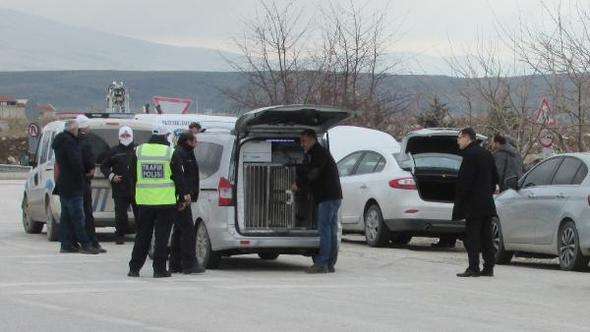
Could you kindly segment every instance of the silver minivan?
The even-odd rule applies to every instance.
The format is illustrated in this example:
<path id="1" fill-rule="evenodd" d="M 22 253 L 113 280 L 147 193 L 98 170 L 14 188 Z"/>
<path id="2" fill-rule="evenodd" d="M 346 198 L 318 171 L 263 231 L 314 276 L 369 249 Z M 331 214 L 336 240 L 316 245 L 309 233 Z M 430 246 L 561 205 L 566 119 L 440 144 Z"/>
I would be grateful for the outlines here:
<path id="1" fill-rule="evenodd" d="M 201 189 L 199 199 L 191 206 L 197 225 L 197 257 L 200 265 L 215 269 L 223 256 L 257 253 L 262 259 L 275 259 L 281 254 L 297 254 L 309 256 L 316 254 L 320 246 L 311 193 L 292 193 L 291 186 L 295 179 L 298 165 L 303 162 L 304 153 L 298 142 L 299 133 L 305 129 L 315 129 L 319 137 L 348 116 L 348 112 L 332 107 L 300 105 L 266 107 L 249 112 L 238 118 L 234 130 L 208 128 L 206 132 L 199 134 L 196 154 L 200 169 Z M 322 140 L 322 144 L 328 145 L 328 140 Z"/>
<path id="2" fill-rule="evenodd" d="M 51 241 L 59 240 L 58 227 L 60 216 L 60 204 L 58 196 L 52 194 L 55 185 L 54 178 L 54 153 L 51 146 L 56 135 L 63 131 L 65 121 L 55 121 L 46 125 L 43 129 L 31 170 L 28 175 L 25 184 L 22 203 L 22 224 L 26 233 L 40 233 L 46 224 L 47 237 Z M 141 144 L 148 140 L 151 135 L 151 123 L 131 119 L 121 118 L 111 115 L 100 115 L 86 114 L 91 117 L 89 124 L 91 131 L 87 139 L 91 140 L 93 152 L 97 158 L 99 164 L 101 159 L 110 148 L 118 143 L 118 129 L 124 125 L 130 126 L 134 131 L 134 138 L 136 143 Z M 93 211 L 96 227 L 109 227 L 114 226 L 114 206 L 111 189 L 109 182 L 100 171 L 97 164 L 94 178 L 92 182 Z M 130 221 L 134 225 L 133 213 L 129 213 Z"/>

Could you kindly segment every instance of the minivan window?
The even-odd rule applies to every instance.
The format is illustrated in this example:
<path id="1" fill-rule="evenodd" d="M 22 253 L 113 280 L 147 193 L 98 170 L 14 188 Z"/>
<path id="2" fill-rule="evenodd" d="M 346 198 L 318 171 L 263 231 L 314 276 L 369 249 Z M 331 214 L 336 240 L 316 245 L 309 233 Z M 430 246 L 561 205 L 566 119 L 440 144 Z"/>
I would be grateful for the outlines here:
<path id="1" fill-rule="evenodd" d="M 42 164 L 46 162 L 48 158 L 50 146 L 49 146 L 51 139 L 50 141 L 51 133 L 49 132 L 45 132 L 47 133 L 44 133 L 40 144 L 40 148 L 39 152 L 40 152 L 38 163 L 38 164 Z"/>
<path id="2" fill-rule="evenodd" d="M 575 158 L 568 157 L 564 159 L 556 173 L 552 183 L 556 185 L 565 185 L 572 184 L 574 176 L 575 176 L 582 163 L 581 161 Z"/>
<path id="3" fill-rule="evenodd" d="M 523 181 L 521 187 L 524 188 L 531 186 L 538 186 L 547 185 L 551 183 L 554 174 L 556 169 L 562 161 L 562 158 L 553 158 L 543 162 L 534 168 L 526 177 Z"/>
<path id="4" fill-rule="evenodd" d="M 199 168 L 199 175 L 201 179 L 205 179 L 216 173 L 219 170 L 223 151 L 223 145 L 218 144 L 209 142 L 198 142 L 195 149 L 195 153 Z"/>
<path id="5" fill-rule="evenodd" d="M 572 181 L 572 184 L 574 184 L 578 185 L 582 183 L 586 177 L 588 173 L 588 169 L 585 163 L 582 163 L 575 175 Z"/>
<path id="6" fill-rule="evenodd" d="M 367 152 L 363 157 L 357 168 L 356 174 L 358 175 L 362 174 L 366 174 L 374 172 L 375 169 L 379 162 L 379 161 L 384 158 L 379 154 L 374 152 Z"/>
<path id="7" fill-rule="evenodd" d="M 360 151 L 351 154 L 344 158 L 340 160 L 337 164 L 338 171 L 340 176 L 347 176 L 351 175 L 354 171 L 354 169 L 360 157 L 361 157 L 363 153 L 364 152 Z"/>

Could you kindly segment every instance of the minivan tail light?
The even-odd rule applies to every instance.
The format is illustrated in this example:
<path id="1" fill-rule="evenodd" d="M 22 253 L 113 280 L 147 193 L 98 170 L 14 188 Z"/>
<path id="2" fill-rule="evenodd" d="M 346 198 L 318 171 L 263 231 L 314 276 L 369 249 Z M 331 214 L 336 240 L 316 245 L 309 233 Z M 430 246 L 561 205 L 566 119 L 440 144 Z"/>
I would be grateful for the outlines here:
<path id="1" fill-rule="evenodd" d="M 416 186 L 415 182 L 413 178 L 398 178 L 400 179 L 396 179 L 389 181 L 389 185 L 390 187 L 395 189 L 412 190 L 416 190 Z"/>
<path id="2" fill-rule="evenodd" d="M 229 180 L 223 177 L 221 177 L 219 181 L 218 188 L 218 206 L 233 206 L 233 186 Z"/>

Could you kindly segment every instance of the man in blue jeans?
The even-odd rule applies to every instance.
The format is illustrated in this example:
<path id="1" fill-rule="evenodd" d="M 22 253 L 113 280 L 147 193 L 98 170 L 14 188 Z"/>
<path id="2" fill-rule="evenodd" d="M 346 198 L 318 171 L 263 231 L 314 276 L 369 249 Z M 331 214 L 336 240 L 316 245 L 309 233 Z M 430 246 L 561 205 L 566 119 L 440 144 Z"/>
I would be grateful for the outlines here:
<path id="1" fill-rule="evenodd" d="M 55 174 L 55 180 L 56 184 L 54 194 L 60 195 L 61 211 L 59 229 L 61 245 L 60 253 L 69 253 L 78 252 L 86 254 L 99 254 L 98 249 L 93 246 L 85 230 L 85 219 L 83 201 L 85 174 L 80 145 L 78 139 L 79 126 L 77 120 L 71 120 L 66 122 L 64 131 L 56 136 L 52 145 L 55 152 L 57 170 Z M 79 241 L 81 245 L 80 250 L 76 249 L 73 244 L 75 240 Z M 75 238 L 73 237 L 72 230 L 75 232 Z"/>
<path id="2" fill-rule="evenodd" d="M 320 240 L 320 246 L 319 255 L 314 257 L 314 264 L 305 271 L 309 273 L 331 273 L 335 272 L 334 266 L 336 262 L 338 250 L 338 212 L 342 198 L 342 192 L 336 163 L 328 150 L 318 143 L 315 131 L 309 129 L 302 132 L 300 136 L 300 143 L 305 152 L 305 159 L 295 182 L 292 186 L 293 192 L 304 188 L 311 191 L 317 210 L 316 215 Z"/>

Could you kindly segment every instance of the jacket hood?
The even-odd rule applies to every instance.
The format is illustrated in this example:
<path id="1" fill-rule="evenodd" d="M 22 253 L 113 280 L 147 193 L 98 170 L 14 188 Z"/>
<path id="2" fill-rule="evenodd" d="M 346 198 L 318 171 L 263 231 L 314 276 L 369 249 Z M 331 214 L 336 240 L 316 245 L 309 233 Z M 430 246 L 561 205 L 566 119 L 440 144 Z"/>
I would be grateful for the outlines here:
<path id="1" fill-rule="evenodd" d="M 52 144 L 52 147 L 55 151 L 55 149 L 59 149 L 65 142 L 69 140 L 75 139 L 77 138 L 67 131 L 64 131 L 57 135 L 56 135 Z"/>
<path id="2" fill-rule="evenodd" d="M 498 151 L 499 152 L 504 152 L 514 157 L 518 155 L 518 150 L 517 152 L 516 148 L 509 144 L 505 144 L 505 145 L 501 147 Z"/>

